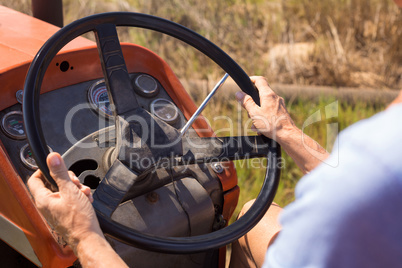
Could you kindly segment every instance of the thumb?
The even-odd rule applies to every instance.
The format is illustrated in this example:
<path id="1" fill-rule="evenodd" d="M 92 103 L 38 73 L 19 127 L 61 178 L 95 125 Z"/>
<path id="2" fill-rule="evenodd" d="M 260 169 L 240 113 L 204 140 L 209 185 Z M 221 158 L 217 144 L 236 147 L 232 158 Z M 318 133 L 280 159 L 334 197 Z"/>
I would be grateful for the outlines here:
<path id="1" fill-rule="evenodd" d="M 243 92 L 240 91 L 236 93 L 236 98 L 239 103 L 246 109 L 250 116 L 252 116 L 255 114 L 255 110 L 259 107 L 258 106 L 250 96 Z"/>
<path id="2" fill-rule="evenodd" d="M 47 160 L 47 164 L 49 168 L 50 172 L 50 174 L 53 178 L 57 184 L 60 190 L 65 187 L 70 183 L 72 183 L 69 176 L 67 169 L 63 160 L 60 155 L 60 154 L 52 152 L 48 155 Z"/>

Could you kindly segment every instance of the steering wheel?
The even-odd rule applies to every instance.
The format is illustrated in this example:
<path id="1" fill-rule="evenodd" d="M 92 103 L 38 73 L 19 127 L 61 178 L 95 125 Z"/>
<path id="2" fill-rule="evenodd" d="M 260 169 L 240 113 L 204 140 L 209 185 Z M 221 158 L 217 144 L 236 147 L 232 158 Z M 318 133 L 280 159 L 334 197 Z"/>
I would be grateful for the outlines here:
<path id="1" fill-rule="evenodd" d="M 40 123 L 39 106 L 40 89 L 45 72 L 51 61 L 62 47 L 75 38 L 90 31 L 95 33 L 101 63 L 107 89 L 115 120 L 116 136 L 117 141 L 112 165 L 94 194 L 94 207 L 101 227 L 104 233 L 124 243 L 149 250 L 170 253 L 193 253 L 221 247 L 232 242 L 245 234 L 258 223 L 273 201 L 279 181 L 280 146 L 274 141 L 262 136 L 254 136 L 215 138 L 192 138 L 191 142 L 181 137 L 177 130 L 140 107 L 134 94 L 116 30 L 116 26 L 129 26 L 150 29 L 175 37 L 199 50 L 225 70 L 245 93 L 251 95 L 255 102 L 259 105 L 259 97 L 257 91 L 247 75 L 228 55 L 211 42 L 198 34 L 176 23 L 160 18 L 148 15 L 128 12 L 115 12 L 94 15 L 76 21 L 59 30 L 41 48 L 32 62 L 26 78 L 24 89 L 23 115 L 28 141 L 38 166 L 50 184 L 57 189 L 57 185 L 50 175 L 45 159 L 49 153 Z M 267 157 L 268 165 L 263 185 L 257 199 L 245 215 L 229 226 L 211 233 L 192 237 L 158 237 L 138 232 L 112 220 L 111 213 L 119 204 L 122 197 L 136 179 L 152 171 L 143 167 L 140 162 L 126 162 L 129 153 L 137 153 L 152 162 L 153 168 L 166 163 L 172 166 L 190 163 L 209 163 L 213 161 Z M 160 127 L 152 129 L 154 136 L 171 143 L 163 150 L 153 148 L 149 141 L 142 139 L 143 131 L 151 131 L 148 127 L 153 124 Z M 206 145 L 209 149 L 200 151 L 198 144 Z M 133 117 L 140 118 L 145 124 L 129 119 Z"/>

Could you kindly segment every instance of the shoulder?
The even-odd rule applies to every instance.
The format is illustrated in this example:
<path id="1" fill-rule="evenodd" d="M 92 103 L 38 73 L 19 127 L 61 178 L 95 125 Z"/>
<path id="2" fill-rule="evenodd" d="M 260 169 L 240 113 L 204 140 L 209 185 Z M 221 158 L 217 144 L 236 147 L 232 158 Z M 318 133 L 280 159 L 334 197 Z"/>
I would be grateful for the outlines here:
<path id="1" fill-rule="evenodd" d="M 402 126 L 399 122 L 402 116 L 402 105 L 395 106 L 369 119 L 361 121 L 342 132 L 337 141 L 337 147 L 331 155 L 328 162 L 336 165 L 324 163 L 300 181 L 296 190 L 296 201 L 285 208 L 281 220 L 283 228 L 277 240 L 270 250 L 268 259 L 271 265 L 275 263 L 282 265 L 277 267 L 325 266 L 340 267 L 368 267 L 367 262 L 378 265 L 384 265 L 388 261 L 395 261 L 402 251 L 402 231 L 399 227 L 402 220 L 402 187 L 402 144 L 401 140 Z M 370 257 L 377 256 L 382 253 L 386 258 L 371 260 Z"/>

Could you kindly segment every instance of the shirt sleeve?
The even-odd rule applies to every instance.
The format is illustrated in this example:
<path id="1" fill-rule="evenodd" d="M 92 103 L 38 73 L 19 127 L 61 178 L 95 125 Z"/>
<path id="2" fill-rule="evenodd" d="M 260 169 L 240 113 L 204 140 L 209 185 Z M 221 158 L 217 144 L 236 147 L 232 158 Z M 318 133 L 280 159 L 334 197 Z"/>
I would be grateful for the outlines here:
<path id="1" fill-rule="evenodd" d="M 339 148 L 332 153 L 327 163 L 339 163 L 336 167 L 323 163 L 315 170 L 301 179 L 296 188 L 296 200 L 284 209 L 280 219 L 283 228 L 276 240 L 267 253 L 264 267 L 337 267 L 399 267 L 402 262 L 402 194 L 402 127 L 396 125 L 402 113 L 402 105 L 394 109 L 390 109 L 370 119 L 359 123 L 345 131 L 338 138 Z"/>

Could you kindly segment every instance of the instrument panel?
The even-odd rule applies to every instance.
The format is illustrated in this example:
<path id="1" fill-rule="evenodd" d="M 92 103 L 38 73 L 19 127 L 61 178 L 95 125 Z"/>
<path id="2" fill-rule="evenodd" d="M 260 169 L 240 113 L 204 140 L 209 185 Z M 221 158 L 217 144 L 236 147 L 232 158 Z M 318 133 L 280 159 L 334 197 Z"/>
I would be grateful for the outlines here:
<path id="1" fill-rule="evenodd" d="M 110 126 L 114 126 L 114 119 L 104 79 L 96 79 L 52 91 L 41 95 L 40 106 L 41 122 L 45 138 L 50 150 L 63 154 L 73 145 L 90 134 Z M 22 105 L 17 104 L 0 112 L 1 127 L 0 138 L 14 164 L 24 181 L 28 178 L 37 167 L 28 144 L 23 124 Z M 137 98 L 142 107 L 161 119 L 178 129 L 185 125 L 186 120 L 162 86 L 154 77 L 143 73 L 132 73 L 130 77 Z"/>

